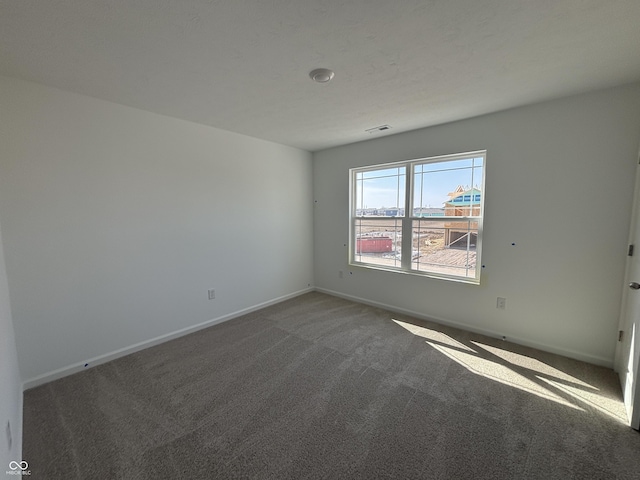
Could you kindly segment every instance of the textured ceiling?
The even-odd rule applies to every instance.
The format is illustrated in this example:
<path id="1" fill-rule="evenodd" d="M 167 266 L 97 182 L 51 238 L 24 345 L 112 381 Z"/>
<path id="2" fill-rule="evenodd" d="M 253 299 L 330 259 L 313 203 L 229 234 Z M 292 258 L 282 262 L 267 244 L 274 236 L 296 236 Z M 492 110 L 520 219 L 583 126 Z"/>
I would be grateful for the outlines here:
<path id="1" fill-rule="evenodd" d="M 446 122 L 585 91 L 640 80 L 640 0 L 630 0 L 120 0 L 0 0 L 0 73 L 123 104 L 313 151 L 325 148 Z M 315 67 L 329 67 L 337 73 L 330 84 L 314 84 L 307 75 Z M 393 126 L 387 133 L 368 134 L 364 130 L 384 123 Z"/>

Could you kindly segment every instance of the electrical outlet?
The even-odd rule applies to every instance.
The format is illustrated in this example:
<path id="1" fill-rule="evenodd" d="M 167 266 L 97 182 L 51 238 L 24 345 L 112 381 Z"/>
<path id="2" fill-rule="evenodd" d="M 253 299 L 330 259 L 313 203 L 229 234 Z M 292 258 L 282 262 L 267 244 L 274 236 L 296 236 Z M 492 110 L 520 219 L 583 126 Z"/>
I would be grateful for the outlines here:
<path id="1" fill-rule="evenodd" d="M 497 297 L 496 308 L 498 309 L 502 309 L 502 310 L 506 309 L 506 298 L 501 297 Z"/>
<path id="2" fill-rule="evenodd" d="M 216 298 L 215 293 L 215 289 L 209 289 L 208 292 L 208 299 L 211 300 L 215 299 Z"/>

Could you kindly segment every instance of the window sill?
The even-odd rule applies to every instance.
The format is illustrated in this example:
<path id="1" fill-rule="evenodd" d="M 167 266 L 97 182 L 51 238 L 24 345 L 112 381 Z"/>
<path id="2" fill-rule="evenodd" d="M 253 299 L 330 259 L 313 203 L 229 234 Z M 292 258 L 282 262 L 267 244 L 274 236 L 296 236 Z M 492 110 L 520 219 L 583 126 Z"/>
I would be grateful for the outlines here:
<path id="1" fill-rule="evenodd" d="M 349 262 L 348 265 L 359 269 L 370 270 L 393 273 L 407 275 L 422 278 L 429 278 L 433 279 L 479 286 L 480 284 L 480 278 L 474 278 L 454 276 L 432 272 L 418 271 L 413 270 L 409 271 L 399 267 L 379 266 L 365 263 L 355 262 Z"/>

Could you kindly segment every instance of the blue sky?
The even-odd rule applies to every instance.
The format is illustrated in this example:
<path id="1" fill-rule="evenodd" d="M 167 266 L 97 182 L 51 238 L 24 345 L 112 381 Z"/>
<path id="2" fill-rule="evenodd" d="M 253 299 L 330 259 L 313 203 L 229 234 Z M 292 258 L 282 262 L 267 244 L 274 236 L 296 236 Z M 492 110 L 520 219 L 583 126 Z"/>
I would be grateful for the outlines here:
<path id="1" fill-rule="evenodd" d="M 421 164 L 416 166 L 414 181 L 414 206 L 435 207 L 442 207 L 444 202 L 449 199 L 448 193 L 454 191 L 459 184 L 465 187 L 475 185 L 479 187 L 482 185 L 482 158 L 475 158 L 475 168 L 471 168 L 472 160 L 466 159 L 453 161 Z M 404 206 L 405 177 L 403 168 L 390 168 L 359 173 L 357 177 L 356 187 L 357 191 L 357 203 L 356 208 L 374 208 Z"/>

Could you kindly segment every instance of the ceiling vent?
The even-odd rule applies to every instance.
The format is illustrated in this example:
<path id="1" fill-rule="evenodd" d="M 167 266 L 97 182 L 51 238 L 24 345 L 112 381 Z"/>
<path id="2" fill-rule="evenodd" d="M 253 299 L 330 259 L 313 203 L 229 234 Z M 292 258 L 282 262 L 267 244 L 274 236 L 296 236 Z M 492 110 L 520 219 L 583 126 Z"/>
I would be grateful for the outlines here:
<path id="1" fill-rule="evenodd" d="M 384 124 L 386 125 L 383 125 L 375 127 L 368 129 L 364 130 L 370 134 L 377 132 L 379 132 L 386 131 L 391 129 L 391 126 Z"/>

